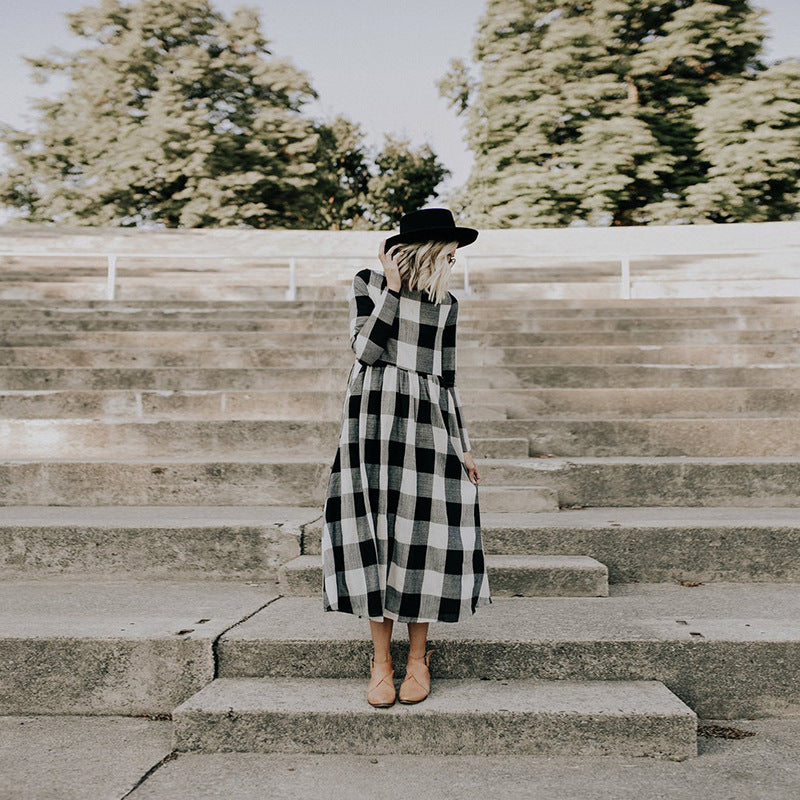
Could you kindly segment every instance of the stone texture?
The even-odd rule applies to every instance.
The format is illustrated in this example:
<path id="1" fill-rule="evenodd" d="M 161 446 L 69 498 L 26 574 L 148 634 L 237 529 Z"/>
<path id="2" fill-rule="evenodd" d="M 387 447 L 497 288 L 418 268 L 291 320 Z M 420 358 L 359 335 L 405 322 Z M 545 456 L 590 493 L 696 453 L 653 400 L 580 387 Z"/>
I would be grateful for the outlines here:
<path id="1" fill-rule="evenodd" d="M 423 704 L 408 706 L 398 703 L 387 709 L 373 709 L 365 702 L 363 682 L 344 679 L 217 679 L 173 711 L 175 749 L 183 751 L 242 750 L 260 752 L 479 754 L 571 753 L 576 755 L 621 754 L 682 760 L 697 754 L 695 713 L 657 681 L 623 682 L 507 680 L 500 681 L 438 680 Z"/>

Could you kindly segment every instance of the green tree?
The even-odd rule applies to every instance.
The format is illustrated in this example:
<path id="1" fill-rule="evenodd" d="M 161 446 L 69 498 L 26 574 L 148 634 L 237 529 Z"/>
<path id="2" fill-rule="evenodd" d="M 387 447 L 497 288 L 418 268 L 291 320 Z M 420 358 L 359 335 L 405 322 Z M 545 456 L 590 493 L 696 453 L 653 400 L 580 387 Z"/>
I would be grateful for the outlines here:
<path id="1" fill-rule="evenodd" d="M 434 194 L 435 187 L 451 173 L 440 161 L 427 143 L 415 149 L 411 147 L 408 139 L 386 134 L 384 140 L 383 147 L 374 159 L 377 173 L 370 178 L 368 186 L 369 199 L 368 226 L 380 229 L 397 225 L 401 216 L 426 204 Z"/>
<path id="2" fill-rule="evenodd" d="M 436 187 L 449 173 L 427 143 L 414 148 L 408 139 L 386 134 L 380 150 L 367 146 L 362 128 L 340 116 L 331 123 L 317 126 L 322 140 L 316 159 L 320 166 L 318 192 L 321 198 L 317 223 L 313 227 L 337 229 L 382 229 L 396 225 L 402 215 L 423 205 L 436 195 Z"/>
<path id="3" fill-rule="evenodd" d="M 360 226 L 369 211 L 368 185 L 370 178 L 370 158 L 362 128 L 339 114 L 330 123 L 320 123 L 316 129 L 320 137 L 319 146 L 314 158 L 319 168 L 316 192 L 320 199 L 316 220 L 309 220 L 308 227 L 338 230 Z"/>
<path id="4" fill-rule="evenodd" d="M 687 189 L 706 180 L 697 107 L 704 105 L 719 83 L 764 69 L 758 58 L 765 35 L 762 10 L 752 8 L 748 0 L 638 0 L 488 0 L 473 45 L 472 59 L 480 68 L 476 79 L 462 60 L 453 60 L 437 86 L 458 114 L 466 115 L 466 140 L 476 159 L 465 188 L 455 196 L 472 223 L 499 227 L 516 226 L 567 225 L 575 222 L 621 225 L 679 220 L 695 214 L 687 201 Z"/>
<path id="5" fill-rule="evenodd" d="M 33 133 L 3 128 L 2 135 L 13 164 L 0 179 L 0 201 L 20 209 L 28 220 L 87 224 L 135 225 L 146 221 L 171 226 L 230 225 L 304 227 L 308 218 L 318 218 L 317 166 L 311 156 L 318 151 L 320 135 L 312 122 L 301 114 L 302 105 L 317 97 L 306 75 L 285 59 L 272 56 L 254 10 L 242 7 L 227 20 L 205 0 L 142 0 L 127 5 L 119 0 L 106 0 L 67 15 L 70 29 L 89 43 L 76 53 L 58 52 L 45 58 L 28 59 L 40 80 L 57 73 L 69 77 L 69 88 L 56 99 L 38 102 L 38 127 Z"/>
<path id="6" fill-rule="evenodd" d="M 709 219 L 715 222 L 770 221 L 795 219 L 800 213 L 800 59 L 787 59 L 754 76 L 739 77 L 721 83 L 714 88 L 707 103 L 695 110 L 700 155 L 706 165 L 706 180 L 690 186 L 686 191 L 688 204 L 700 219 Z"/>

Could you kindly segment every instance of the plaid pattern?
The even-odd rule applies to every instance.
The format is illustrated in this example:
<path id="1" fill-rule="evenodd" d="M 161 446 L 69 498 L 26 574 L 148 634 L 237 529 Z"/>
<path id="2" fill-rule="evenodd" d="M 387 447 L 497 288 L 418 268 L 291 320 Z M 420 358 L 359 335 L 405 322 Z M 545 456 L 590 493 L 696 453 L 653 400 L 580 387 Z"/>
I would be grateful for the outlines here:
<path id="1" fill-rule="evenodd" d="M 470 481 L 462 456 L 470 447 L 455 381 L 457 300 L 451 293 L 441 305 L 433 304 L 422 291 L 388 289 L 385 276 L 368 268 L 356 273 L 350 293 L 350 343 L 356 357 L 347 382 L 339 443 L 331 469 L 324 509 L 322 544 L 324 611 L 341 611 L 382 622 L 386 617 L 402 622 L 455 622 L 475 613 L 477 608 L 491 602 L 482 544 L 477 486 Z"/>

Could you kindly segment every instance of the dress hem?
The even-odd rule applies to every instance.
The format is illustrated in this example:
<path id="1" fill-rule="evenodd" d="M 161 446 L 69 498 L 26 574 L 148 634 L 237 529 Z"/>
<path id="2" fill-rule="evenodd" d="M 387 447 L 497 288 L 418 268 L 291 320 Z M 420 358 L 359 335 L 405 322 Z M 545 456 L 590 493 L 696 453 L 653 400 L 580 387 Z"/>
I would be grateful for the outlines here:
<path id="1" fill-rule="evenodd" d="M 347 611 L 342 609 L 326 607 L 323 608 L 324 612 L 332 612 L 347 613 L 360 619 L 367 618 L 372 621 L 381 622 L 385 622 L 387 618 L 400 623 L 420 623 L 429 622 L 454 623 L 462 621 L 475 615 L 477 609 L 493 603 L 492 597 L 480 597 L 477 602 L 475 610 L 468 615 L 463 615 L 456 619 L 425 618 L 413 617 L 398 615 L 385 611 L 383 617 L 372 617 L 363 614 L 359 614 L 354 611 Z"/>

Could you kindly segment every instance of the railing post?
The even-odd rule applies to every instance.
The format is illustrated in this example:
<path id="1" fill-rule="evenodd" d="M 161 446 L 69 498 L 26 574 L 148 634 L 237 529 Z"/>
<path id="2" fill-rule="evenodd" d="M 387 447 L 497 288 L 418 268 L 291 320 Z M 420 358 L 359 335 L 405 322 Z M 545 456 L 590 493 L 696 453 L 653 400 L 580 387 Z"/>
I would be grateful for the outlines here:
<path id="1" fill-rule="evenodd" d="M 620 256 L 621 268 L 620 297 L 624 299 L 630 299 L 631 295 L 630 268 L 630 255 L 625 255 Z"/>
<path id="2" fill-rule="evenodd" d="M 117 255 L 107 255 L 107 281 L 106 296 L 108 300 L 115 300 L 116 275 Z"/>
<path id="3" fill-rule="evenodd" d="M 289 275 L 289 287 L 286 293 L 286 299 L 291 300 L 296 300 L 296 256 L 290 256 Z"/>
<path id="4" fill-rule="evenodd" d="M 463 255 L 461 257 L 463 261 L 464 269 L 464 289 L 465 295 L 469 296 L 472 294 L 469 282 L 469 260 L 467 256 Z"/>

